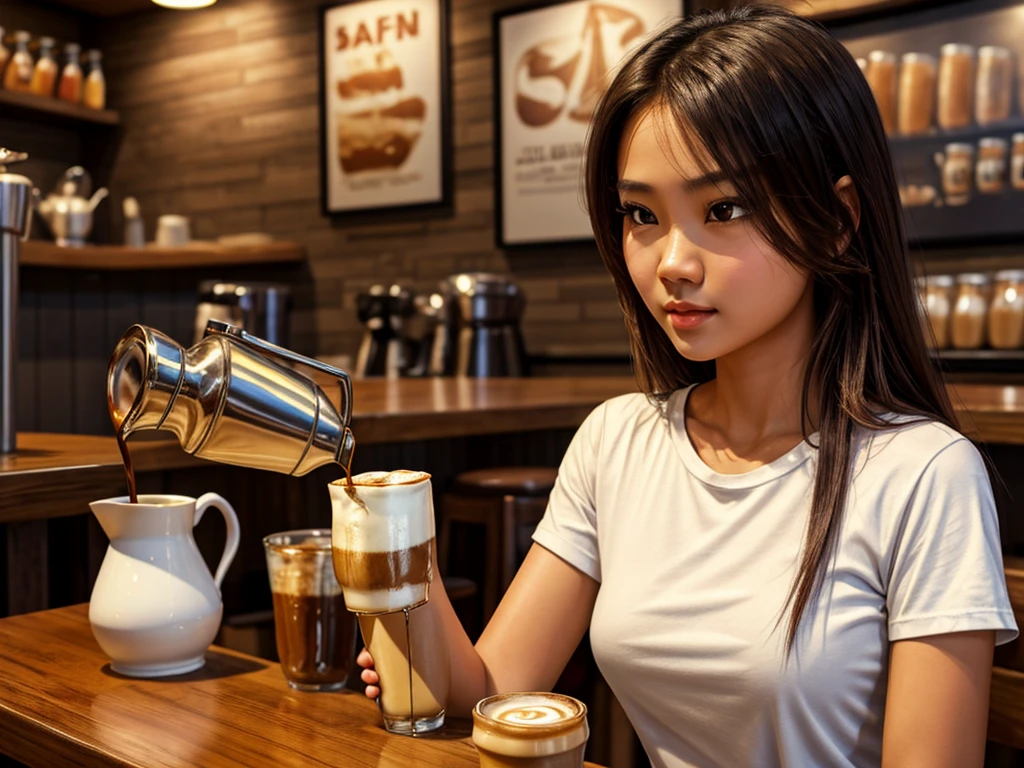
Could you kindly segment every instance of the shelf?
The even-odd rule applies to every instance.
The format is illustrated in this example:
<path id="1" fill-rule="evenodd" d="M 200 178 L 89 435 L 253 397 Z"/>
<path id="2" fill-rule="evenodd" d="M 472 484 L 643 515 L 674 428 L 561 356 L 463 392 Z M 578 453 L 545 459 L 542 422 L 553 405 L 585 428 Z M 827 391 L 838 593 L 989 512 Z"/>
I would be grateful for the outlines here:
<path id="1" fill-rule="evenodd" d="M 925 133 L 910 135 L 900 135 L 890 136 L 889 140 L 893 147 L 938 142 L 943 144 L 957 142 L 974 143 L 981 138 L 992 136 L 1009 139 L 1014 132 L 1024 132 L 1024 118 L 1016 116 L 1009 119 L 985 126 L 971 125 L 963 128 L 946 130 L 935 128 Z M 1010 147 L 1006 147 L 1009 153 Z"/>
<path id="2" fill-rule="evenodd" d="M 30 266 L 98 270 L 147 270 L 275 263 L 300 262 L 305 259 L 305 248 L 299 243 L 284 241 L 248 246 L 225 246 L 210 242 L 198 242 L 179 248 L 150 245 L 142 248 L 108 245 L 88 245 L 81 247 L 61 247 L 51 242 L 39 241 L 27 241 L 22 244 L 20 264 Z"/>
<path id="3" fill-rule="evenodd" d="M 119 112 L 111 110 L 97 110 L 78 104 L 74 104 L 50 97 L 45 97 L 29 93 L 23 93 L 0 89 L 0 115 L 16 117 L 26 117 L 36 120 L 43 119 L 56 123 L 80 123 L 108 126 L 117 126 L 120 122 Z"/>
<path id="4" fill-rule="evenodd" d="M 928 352 L 946 373 L 1024 373 L 1024 350 L 993 350 L 989 349 L 967 350 L 946 349 L 939 351 L 933 349 Z"/>

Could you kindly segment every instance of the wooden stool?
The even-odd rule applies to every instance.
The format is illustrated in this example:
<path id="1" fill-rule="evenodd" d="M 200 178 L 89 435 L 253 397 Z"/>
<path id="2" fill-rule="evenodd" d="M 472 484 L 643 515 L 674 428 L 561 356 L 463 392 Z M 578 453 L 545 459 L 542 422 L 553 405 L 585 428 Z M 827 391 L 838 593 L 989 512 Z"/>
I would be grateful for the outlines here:
<path id="1" fill-rule="evenodd" d="M 519 554 L 516 534 L 520 526 L 536 526 L 543 516 L 557 473 L 557 469 L 540 467 L 504 467 L 464 472 L 455 477 L 453 492 L 443 495 L 438 548 L 439 565 L 443 573 L 447 573 L 452 522 L 483 526 L 485 530 L 485 573 L 482 591 L 483 623 L 487 622 L 514 576 L 519 564 Z"/>

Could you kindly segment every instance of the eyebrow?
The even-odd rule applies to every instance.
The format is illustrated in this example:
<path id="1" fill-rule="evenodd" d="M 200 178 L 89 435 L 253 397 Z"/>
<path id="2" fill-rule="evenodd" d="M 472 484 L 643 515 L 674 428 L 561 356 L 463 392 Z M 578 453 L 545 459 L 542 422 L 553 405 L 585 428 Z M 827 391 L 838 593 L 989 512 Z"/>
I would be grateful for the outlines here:
<path id="1" fill-rule="evenodd" d="M 724 182 L 731 183 L 730 177 L 723 171 L 719 170 L 693 179 L 688 179 L 683 182 L 682 187 L 685 191 L 691 193 L 708 186 L 716 186 Z M 653 191 L 652 187 L 646 183 L 627 179 L 620 179 L 616 186 L 619 192 L 635 192 L 648 193 Z"/>

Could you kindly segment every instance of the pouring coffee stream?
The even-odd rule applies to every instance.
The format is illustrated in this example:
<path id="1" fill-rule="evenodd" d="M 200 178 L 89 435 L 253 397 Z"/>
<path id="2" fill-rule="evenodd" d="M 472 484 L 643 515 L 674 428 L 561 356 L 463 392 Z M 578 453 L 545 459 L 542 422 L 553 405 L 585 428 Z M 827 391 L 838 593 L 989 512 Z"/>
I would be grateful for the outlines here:
<path id="1" fill-rule="evenodd" d="M 186 452 L 210 461 L 301 476 L 325 464 L 336 463 L 349 475 L 355 440 L 349 427 L 352 409 L 352 386 L 348 373 L 267 342 L 227 323 L 211 319 L 203 338 L 188 350 L 158 330 L 141 325 L 132 325 L 118 342 L 109 362 L 107 382 L 108 407 L 125 467 L 131 501 L 137 501 L 131 457 L 125 440 L 137 431 L 170 430 Z M 338 409 L 313 379 L 297 370 L 297 366 L 317 371 L 336 380 L 341 390 Z"/>

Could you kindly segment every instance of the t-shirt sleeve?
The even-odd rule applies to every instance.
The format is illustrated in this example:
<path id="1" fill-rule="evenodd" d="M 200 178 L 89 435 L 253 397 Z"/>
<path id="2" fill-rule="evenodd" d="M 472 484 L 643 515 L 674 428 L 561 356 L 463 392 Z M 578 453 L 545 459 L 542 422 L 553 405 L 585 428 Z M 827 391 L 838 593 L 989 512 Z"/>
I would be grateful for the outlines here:
<path id="1" fill-rule="evenodd" d="M 535 542 L 597 581 L 601 579 L 597 532 L 596 495 L 596 480 L 605 409 L 604 403 L 589 414 L 574 436 L 560 466 L 545 514 L 533 535 Z"/>
<path id="2" fill-rule="evenodd" d="M 941 450 L 923 472 L 904 512 L 902 531 L 897 545 L 888 589 L 889 637 L 892 641 L 917 637 L 976 630 L 996 630 L 996 644 L 1006 643 L 1017 636 L 1017 628 L 1007 593 L 994 497 L 984 463 L 975 446 L 962 437 Z"/>

